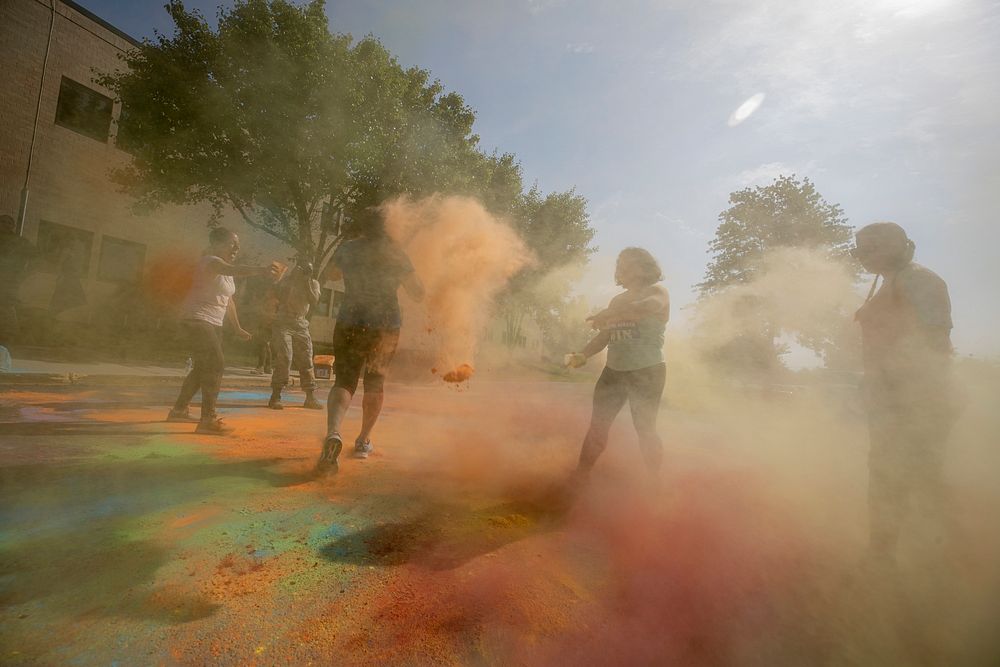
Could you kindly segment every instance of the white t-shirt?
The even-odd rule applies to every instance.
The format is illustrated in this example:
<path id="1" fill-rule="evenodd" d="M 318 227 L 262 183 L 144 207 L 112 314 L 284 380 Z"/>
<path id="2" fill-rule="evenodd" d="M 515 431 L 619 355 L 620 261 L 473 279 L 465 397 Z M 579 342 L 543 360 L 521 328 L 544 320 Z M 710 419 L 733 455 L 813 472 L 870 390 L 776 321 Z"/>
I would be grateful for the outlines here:
<path id="1" fill-rule="evenodd" d="M 223 260 L 213 256 L 205 256 L 198 262 L 191 288 L 182 304 L 180 313 L 182 319 L 192 319 L 205 321 L 215 326 L 222 326 L 224 321 L 229 301 L 235 292 L 234 277 L 217 274 L 208 269 L 212 260 Z"/>

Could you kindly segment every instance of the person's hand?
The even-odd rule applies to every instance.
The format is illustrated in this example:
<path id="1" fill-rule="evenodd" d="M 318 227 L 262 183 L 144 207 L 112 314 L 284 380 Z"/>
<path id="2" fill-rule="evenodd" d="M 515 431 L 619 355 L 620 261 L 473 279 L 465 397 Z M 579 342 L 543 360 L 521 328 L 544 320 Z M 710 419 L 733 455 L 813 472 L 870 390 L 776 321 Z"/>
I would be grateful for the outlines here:
<path id="1" fill-rule="evenodd" d="M 565 355 L 564 360 L 564 365 L 571 368 L 579 368 L 585 365 L 587 361 L 587 357 L 583 354 L 579 352 L 576 352 Z"/>
<path id="2" fill-rule="evenodd" d="M 262 276 L 268 277 L 275 281 L 281 278 L 285 268 L 277 261 L 272 261 L 270 264 L 259 268 Z"/>
<path id="3" fill-rule="evenodd" d="M 250 341 L 252 338 L 252 334 L 249 332 L 241 328 L 235 333 L 241 338 L 246 341 Z"/>

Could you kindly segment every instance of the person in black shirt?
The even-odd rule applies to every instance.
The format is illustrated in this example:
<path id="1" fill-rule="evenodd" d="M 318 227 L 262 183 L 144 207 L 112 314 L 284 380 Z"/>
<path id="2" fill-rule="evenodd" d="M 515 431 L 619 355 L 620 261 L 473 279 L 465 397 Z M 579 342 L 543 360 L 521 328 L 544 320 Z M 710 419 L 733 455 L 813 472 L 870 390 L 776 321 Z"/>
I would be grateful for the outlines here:
<path id="1" fill-rule="evenodd" d="M 328 280 L 344 280 L 345 296 L 338 315 L 334 335 L 334 359 L 335 383 L 330 392 L 327 403 L 328 414 L 327 431 L 317 469 L 321 472 L 336 472 L 343 444 L 339 429 L 363 373 L 364 385 L 362 429 L 355 442 L 354 456 L 365 459 L 373 450 L 370 434 L 380 414 L 383 402 L 385 374 L 395 352 L 401 326 L 401 316 L 397 292 L 401 285 L 417 302 L 423 298 L 424 290 L 407 255 L 386 233 L 382 217 L 377 211 L 368 209 L 352 223 L 357 237 L 342 244 L 333 255 L 327 275 Z"/>

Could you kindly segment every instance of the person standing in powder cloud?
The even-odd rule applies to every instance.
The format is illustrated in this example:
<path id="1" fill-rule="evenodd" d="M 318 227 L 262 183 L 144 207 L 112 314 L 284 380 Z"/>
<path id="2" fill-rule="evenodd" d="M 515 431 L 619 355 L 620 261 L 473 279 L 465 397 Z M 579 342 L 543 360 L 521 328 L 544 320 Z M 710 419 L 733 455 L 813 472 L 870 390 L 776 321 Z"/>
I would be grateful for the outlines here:
<path id="1" fill-rule="evenodd" d="M 869 556 L 873 564 L 893 566 L 902 525 L 910 506 L 940 529 L 952 531 L 944 473 L 945 443 L 957 415 L 949 381 L 952 350 L 950 332 L 952 328 L 951 307 L 947 284 L 933 272 L 913 262 L 915 245 L 899 225 L 887 221 L 868 225 L 856 232 L 856 247 L 852 252 L 866 270 L 877 275 L 868 298 L 855 315 L 862 331 L 865 401 L 869 418 Z M 883 277 L 881 287 L 875 292 L 879 276 Z"/>
<path id="2" fill-rule="evenodd" d="M 329 393 L 327 431 L 317 468 L 317 472 L 336 472 L 343 444 L 339 429 L 357 388 L 359 379 L 364 372 L 364 388 L 361 431 L 355 441 L 354 456 L 365 459 L 373 450 L 370 435 L 383 405 L 385 375 L 398 343 L 401 320 L 398 291 L 401 285 L 414 300 L 422 301 L 424 289 L 404 251 L 387 235 L 381 213 L 367 208 L 351 225 L 357 237 L 342 244 L 334 254 L 326 276 L 331 280 L 343 279 L 345 287 L 344 299 L 338 314 L 334 335 L 334 361 L 335 383 Z"/>
<path id="3" fill-rule="evenodd" d="M 312 277 L 313 269 L 312 263 L 297 261 L 295 268 L 278 283 L 275 291 L 277 298 L 277 314 L 272 326 L 272 348 L 274 355 L 274 364 L 271 382 L 272 394 L 268 403 L 269 409 L 282 410 L 281 393 L 288 382 L 290 368 L 294 365 L 299 373 L 301 387 L 306 394 L 303 407 L 310 409 L 323 409 L 314 396 L 316 384 L 313 369 L 313 346 L 307 317 L 311 308 L 320 301 L 320 283 Z"/>
<path id="4" fill-rule="evenodd" d="M 252 337 L 240 325 L 233 296 L 235 292 L 235 277 L 274 275 L 274 266 L 239 266 L 234 264 L 240 248 L 239 237 L 233 232 L 220 226 L 211 230 L 209 236 L 210 245 L 196 267 L 191 287 L 180 309 L 181 325 L 188 339 L 194 366 L 184 381 L 177 399 L 166 420 L 170 422 L 198 422 L 196 433 L 214 435 L 224 434 L 230 431 L 216 415 L 216 404 L 221 385 L 225 363 L 222 346 L 221 330 L 225 320 L 229 320 L 241 337 L 248 341 Z M 202 407 L 200 419 L 193 418 L 189 410 L 189 403 L 200 388 L 202 395 Z"/>
<path id="5" fill-rule="evenodd" d="M 626 291 L 614 297 L 607 308 L 589 319 L 598 333 L 581 351 L 568 355 L 567 366 L 582 367 L 588 358 L 608 348 L 606 365 L 595 387 L 591 424 L 583 443 L 575 476 L 578 481 L 584 481 L 606 447 L 611 426 L 624 404 L 628 402 L 642 453 L 649 473 L 655 480 L 661 467 L 663 446 L 655 425 L 665 384 L 664 335 L 670 312 L 669 296 L 666 288 L 658 284 L 663 278 L 659 264 L 649 252 L 641 248 L 630 247 L 619 253 L 615 273 L 616 284 Z"/>

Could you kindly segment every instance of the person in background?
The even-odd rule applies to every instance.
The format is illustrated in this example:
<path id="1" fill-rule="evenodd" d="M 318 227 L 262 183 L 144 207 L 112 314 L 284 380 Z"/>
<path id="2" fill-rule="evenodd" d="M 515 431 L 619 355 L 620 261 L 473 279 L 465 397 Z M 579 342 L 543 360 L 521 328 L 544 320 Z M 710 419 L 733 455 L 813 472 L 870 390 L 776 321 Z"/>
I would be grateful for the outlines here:
<path id="1" fill-rule="evenodd" d="M 584 482 L 606 446 L 612 423 L 627 401 L 648 472 L 656 480 L 662 463 L 662 442 L 657 432 L 656 421 L 665 384 L 664 335 L 670 312 L 669 294 L 659 283 L 663 279 L 659 264 L 647 250 L 631 247 L 622 251 L 617 258 L 615 274 L 616 285 L 626 288 L 624 292 L 614 297 L 607 308 L 588 319 L 598 333 L 581 351 L 567 355 L 567 366 L 582 367 L 588 359 L 604 349 L 608 349 L 606 365 L 595 386 L 591 424 L 583 442 L 575 478 L 576 482 Z"/>
<path id="2" fill-rule="evenodd" d="M 944 477 L 945 444 L 957 413 L 950 385 L 951 339 L 951 307 L 947 284 L 936 273 L 913 262 L 915 245 L 900 226 L 891 222 L 878 222 L 858 230 L 853 254 L 867 271 L 877 275 L 868 298 L 855 315 L 862 332 L 864 379 L 864 397 L 868 413 L 870 442 L 868 503 L 870 540 L 869 557 L 874 564 L 894 566 L 898 540 L 905 517 L 910 509 L 939 529 L 950 530 L 948 494 Z M 879 276 L 883 280 L 877 291 Z"/>
<path id="3" fill-rule="evenodd" d="M 196 267 L 191 287 L 181 307 L 181 323 L 189 343 L 194 366 L 185 379 L 177 399 L 166 420 L 170 422 L 198 422 L 196 433 L 214 435 L 224 434 L 230 431 L 216 415 L 216 405 L 225 366 L 221 332 L 224 321 L 228 320 L 240 337 L 250 341 L 251 335 L 240 327 L 235 301 L 235 277 L 274 275 L 275 266 L 240 266 L 234 264 L 240 249 L 239 237 L 233 232 L 221 227 L 214 227 L 209 234 L 209 246 Z M 202 396 L 200 419 L 195 419 L 189 410 L 190 401 L 200 389 Z"/>
<path id="4" fill-rule="evenodd" d="M 34 249 L 31 243 L 17 234 L 15 219 L 9 215 L 1 215 L 0 220 L 0 370 L 9 370 L 10 362 L 10 354 L 9 349 L 18 332 L 18 318 L 17 313 L 18 293 L 21 283 L 27 272 L 28 264 L 34 254 Z"/>
<path id="5" fill-rule="evenodd" d="M 278 302 L 273 283 L 269 280 L 259 279 L 253 286 L 253 304 L 256 317 L 256 329 L 253 340 L 257 353 L 257 362 L 255 367 L 251 372 L 256 375 L 271 374 L 273 369 L 273 353 L 271 345 L 271 341 L 273 326 L 277 313 Z"/>
<path id="6" fill-rule="evenodd" d="M 366 459 L 374 449 L 369 437 L 383 406 L 385 375 L 398 343 L 401 320 L 398 291 L 401 285 L 414 300 L 423 300 L 424 289 L 404 251 L 387 235 L 382 217 L 376 210 L 368 209 L 351 223 L 357 238 L 345 242 L 335 251 L 326 276 L 333 281 L 343 279 L 345 287 L 344 300 L 338 313 L 333 342 L 335 381 L 328 398 L 327 432 L 317 467 L 317 472 L 336 472 L 343 443 L 339 430 L 357 387 L 359 379 L 364 372 L 364 389 L 361 431 L 355 441 L 354 456 Z"/>
<path id="7" fill-rule="evenodd" d="M 304 407 L 310 409 L 322 409 L 322 405 L 314 396 L 316 384 L 313 369 L 313 349 L 308 317 L 310 309 L 318 303 L 320 296 L 320 284 L 313 277 L 313 265 L 308 262 L 296 261 L 296 266 L 276 285 L 277 311 L 272 327 L 272 348 L 274 355 L 274 365 L 271 382 L 272 394 L 268 403 L 269 409 L 282 410 L 281 392 L 288 383 L 290 367 L 294 366 L 298 370 L 301 387 L 305 393 Z"/>

